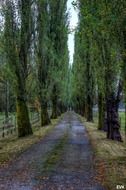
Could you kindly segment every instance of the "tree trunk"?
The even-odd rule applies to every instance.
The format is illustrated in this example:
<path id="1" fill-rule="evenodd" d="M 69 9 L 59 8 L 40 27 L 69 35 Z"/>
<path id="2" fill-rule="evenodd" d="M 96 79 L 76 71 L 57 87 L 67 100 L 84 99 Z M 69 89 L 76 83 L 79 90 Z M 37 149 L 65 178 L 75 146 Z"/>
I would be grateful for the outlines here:
<path id="1" fill-rule="evenodd" d="M 57 108 L 57 116 L 61 116 L 61 112 L 58 106 Z"/>
<path id="2" fill-rule="evenodd" d="M 9 116 L 9 88 L 8 81 L 6 81 L 5 94 L 6 97 L 5 100 L 6 98 L 5 103 L 5 118 L 7 119 Z"/>
<path id="3" fill-rule="evenodd" d="M 83 117 L 85 117 L 86 111 L 86 106 L 84 101 L 83 105 L 83 109 L 82 107 L 83 111 Z"/>
<path id="4" fill-rule="evenodd" d="M 18 83 L 17 92 L 17 100 L 16 104 L 17 110 L 17 117 L 18 131 L 18 135 L 19 137 L 23 137 L 29 135 L 30 135 L 34 132 L 32 132 L 32 128 L 30 122 L 29 114 L 27 104 L 27 98 L 25 86 L 26 86 L 26 82 L 24 78 L 22 76 L 21 78 L 21 73 L 17 73 L 20 75 L 17 75 L 17 85 Z"/>
<path id="5" fill-rule="evenodd" d="M 87 97 L 87 113 L 86 114 L 87 122 L 93 122 L 93 105 L 92 100 L 89 94 Z"/>
<path id="6" fill-rule="evenodd" d="M 47 102 L 42 102 L 45 100 L 42 100 L 41 109 L 41 126 L 44 126 L 49 124 L 50 122 L 50 117 L 49 119 L 48 111 Z"/>
<path id="7" fill-rule="evenodd" d="M 99 113 L 98 122 L 98 130 L 102 130 L 104 127 L 105 114 L 105 110 L 104 99 L 102 93 L 99 93 L 98 96 L 98 115 Z"/>
<path id="8" fill-rule="evenodd" d="M 108 97 L 107 100 L 107 128 L 108 126 L 107 134 L 107 138 L 110 139 L 120 141 L 122 141 L 121 135 L 119 129 L 120 129 L 120 125 L 118 113 L 118 103 L 115 97 L 113 96 L 115 95 L 112 95 Z"/>
<path id="9" fill-rule="evenodd" d="M 57 94 L 56 85 L 54 85 L 53 90 L 52 94 L 53 92 L 52 97 L 52 113 L 51 117 L 52 119 L 56 119 L 58 115 L 57 106 Z"/>
<path id="10" fill-rule="evenodd" d="M 53 100 L 52 103 L 52 113 L 51 117 L 52 119 L 56 119 L 58 115 L 57 112 L 57 105 L 56 101 Z"/>
<path id="11" fill-rule="evenodd" d="M 87 38 L 87 42 L 88 44 L 87 49 L 86 62 L 87 60 L 86 67 L 86 94 L 87 92 L 86 97 L 87 108 L 86 113 L 87 111 L 86 115 L 88 117 L 86 117 L 88 122 L 93 122 L 93 75 L 91 65 L 91 59 L 90 52 L 91 44 L 89 38 Z"/>
<path id="12" fill-rule="evenodd" d="M 27 102 L 19 97 L 17 97 L 17 116 L 18 132 L 18 137 L 23 137 L 29 135 L 33 134 L 32 133 L 32 130 L 29 118 L 28 109 L 26 103 Z"/>

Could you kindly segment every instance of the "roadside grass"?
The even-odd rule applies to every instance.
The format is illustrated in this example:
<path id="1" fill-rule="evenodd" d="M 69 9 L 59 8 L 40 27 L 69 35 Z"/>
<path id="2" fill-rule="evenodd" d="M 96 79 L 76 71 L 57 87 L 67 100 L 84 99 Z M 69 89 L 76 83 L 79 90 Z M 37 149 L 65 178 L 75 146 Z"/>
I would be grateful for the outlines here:
<path id="1" fill-rule="evenodd" d="M 53 130 L 60 120 L 62 119 L 63 115 L 56 119 L 51 120 L 51 124 L 47 126 L 43 127 L 38 126 L 34 125 L 33 130 L 33 135 L 21 138 L 18 138 L 16 135 L 11 137 L 1 139 L 0 142 L 0 166 L 6 166 L 8 162 L 14 159 L 19 155 L 26 150 L 32 145 L 38 142 L 49 133 Z"/>
<path id="2" fill-rule="evenodd" d="M 107 190 L 114 190 L 116 189 L 116 185 L 124 185 L 126 188 L 126 144 L 124 141 L 123 143 L 110 140 L 106 139 L 106 133 L 102 131 L 98 131 L 97 128 L 97 122 L 95 121 L 94 123 L 86 122 L 84 118 L 81 117 L 82 122 L 83 122 L 86 127 L 94 151 L 95 159 L 94 165 L 96 168 L 97 173 L 95 178 L 96 180 L 97 181 L 101 183 L 105 186 Z"/>
<path id="3" fill-rule="evenodd" d="M 124 131 L 125 131 L 125 112 L 119 112 L 120 121 L 121 125 L 121 130 Z"/>

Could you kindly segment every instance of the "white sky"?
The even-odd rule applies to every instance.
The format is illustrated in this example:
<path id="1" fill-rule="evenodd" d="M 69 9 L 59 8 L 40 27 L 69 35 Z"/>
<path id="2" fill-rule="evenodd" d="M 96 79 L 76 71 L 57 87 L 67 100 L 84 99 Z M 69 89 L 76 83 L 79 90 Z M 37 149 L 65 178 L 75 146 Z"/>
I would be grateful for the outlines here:
<path id="1" fill-rule="evenodd" d="M 77 10 L 75 10 L 72 4 L 73 0 L 68 0 L 67 4 L 67 8 L 69 12 L 70 16 L 70 21 L 69 19 L 70 25 L 70 29 L 72 29 L 76 28 L 78 21 L 78 14 Z M 73 62 L 74 48 L 74 33 L 73 31 L 70 35 L 69 33 L 68 40 L 68 45 L 70 60 L 70 64 L 74 63 Z"/>

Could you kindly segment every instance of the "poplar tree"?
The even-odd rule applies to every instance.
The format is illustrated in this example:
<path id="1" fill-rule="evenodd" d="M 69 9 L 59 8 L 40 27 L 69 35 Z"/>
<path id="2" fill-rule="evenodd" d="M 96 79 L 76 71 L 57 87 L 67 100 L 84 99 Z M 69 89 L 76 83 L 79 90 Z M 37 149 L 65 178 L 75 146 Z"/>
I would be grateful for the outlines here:
<path id="1" fill-rule="evenodd" d="M 38 74 L 39 92 L 39 96 L 41 108 L 41 127 L 50 123 L 50 121 L 48 113 L 48 103 L 49 99 L 47 98 L 48 96 L 48 92 L 49 82 L 48 77 L 49 79 L 49 53 L 50 55 L 49 48 L 49 43 L 50 45 L 49 36 L 49 22 L 50 6 L 47 0 L 38 0 L 37 5 L 38 5 L 37 9 L 38 13 L 37 24 L 37 31 L 38 35 L 37 44 L 37 58 Z"/>
<path id="2" fill-rule="evenodd" d="M 59 100 L 59 95 L 61 91 L 60 89 L 62 77 L 61 77 L 64 66 L 64 64 L 67 64 L 68 62 L 68 57 L 67 41 L 66 33 L 67 27 L 66 7 L 67 0 L 57 0 L 54 2 L 55 1 L 50 1 L 50 32 L 49 36 L 51 44 L 51 51 L 52 53 L 50 57 L 51 67 L 50 66 L 51 72 L 50 70 L 51 78 L 51 91 L 52 109 L 52 114 L 51 118 L 57 118 L 57 117 L 60 113 L 59 106 L 58 106 L 60 101 Z"/>
<path id="3" fill-rule="evenodd" d="M 13 77 L 15 88 L 16 96 L 17 116 L 18 132 L 18 136 L 21 137 L 32 134 L 32 130 L 29 118 L 27 103 L 26 84 L 26 80 L 28 76 L 28 57 L 31 39 L 31 5 L 32 1 L 30 0 L 28 1 L 22 0 L 17 2 L 9 1 L 4 2 L 6 3 L 4 8 L 5 16 L 5 24 L 4 28 L 5 38 L 5 48 L 7 60 L 11 71 L 13 73 Z"/>
<path id="4" fill-rule="evenodd" d="M 92 121 L 92 112 L 93 104 L 97 100 L 98 105 L 99 117 L 99 129 L 105 129 L 107 132 L 107 138 L 120 141 L 122 140 L 120 133 L 120 126 L 118 110 L 122 92 L 123 86 L 123 82 L 121 65 L 123 60 L 121 54 L 121 45 L 119 36 L 121 36 L 122 31 L 119 23 L 119 19 L 122 24 L 122 13 L 119 17 L 118 10 L 124 10 L 124 5 L 117 2 L 107 1 L 98 1 L 100 0 L 90 2 L 89 0 L 84 1 L 80 0 L 78 6 L 80 12 L 79 15 L 79 21 L 78 34 L 80 38 L 81 43 L 80 44 L 82 48 L 81 52 L 84 52 L 79 57 L 78 61 L 83 62 L 83 68 L 85 68 L 83 75 L 85 75 L 83 82 L 85 85 L 85 93 L 83 96 L 83 102 L 86 96 L 86 117 L 88 121 Z"/>

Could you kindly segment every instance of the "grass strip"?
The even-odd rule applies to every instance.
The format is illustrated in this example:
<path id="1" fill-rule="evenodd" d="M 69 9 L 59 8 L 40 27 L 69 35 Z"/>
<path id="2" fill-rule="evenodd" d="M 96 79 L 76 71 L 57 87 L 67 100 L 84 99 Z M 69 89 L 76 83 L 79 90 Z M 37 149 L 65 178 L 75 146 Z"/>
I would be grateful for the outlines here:
<path id="1" fill-rule="evenodd" d="M 43 172 L 46 173 L 50 172 L 57 163 L 60 158 L 61 158 L 63 150 L 64 150 L 64 146 L 66 145 L 68 137 L 68 133 L 64 134 L 63 138 L 57 143 L 59 144 L 56 144 L 52 150 L 48 155 L 44 163 L 43 168 Z"/>

